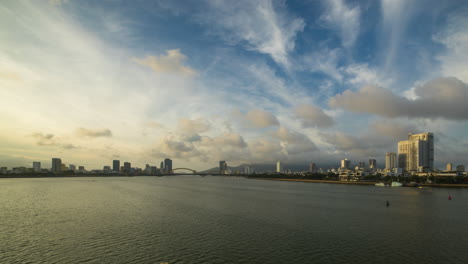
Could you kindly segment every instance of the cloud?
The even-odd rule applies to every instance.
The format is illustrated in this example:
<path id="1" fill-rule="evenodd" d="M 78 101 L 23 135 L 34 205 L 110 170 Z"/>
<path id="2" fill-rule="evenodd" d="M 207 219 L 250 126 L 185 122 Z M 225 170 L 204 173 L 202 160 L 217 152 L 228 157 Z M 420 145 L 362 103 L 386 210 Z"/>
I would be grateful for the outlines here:
<path id="1" fill-rule="evenodd" d="M 292 16 L 285 12 L 286 8 L 285 3 L 278 3 L 277 5 L 271 1 L 256 1 L 244 0 L 242 1 L 209 1 L 209 12 L 202 14 L 199 19 L 202 23 L 207 24 L 213 27 L 213 33 L 219 36 L 232 45 L 242 44 L 246 49 L 270 55 L 273 60 L 281 66 L 290 67 L 289 54 L 295 47 L 295 43 L 296 35 L 304 29 L 305 24 L 303 19 Z"/>
<path id="2" fill-rule="evenodd" d="M 468 120 L 468 104 L 465 103 L 468 99 L 468 86 L 456 78 L 450 77 L 436 79 L 416 87 L 414 91 L 416 99 L 412 100 L 406 98 L 395 94 L 390 91 L 377 86 L 365 86 L 356 92 L 348 90 L 343 93 L 331 98 L 329 102 L 330 106 L 344 109 L 359 113 L 369 113 L 391 118 L 401 117 L 418 118 L 428 118 L 433 119 L 440 118 L 456 120 Z"/>
<path id="3" fill-rule="evenodd" d="M 154 72 L 159 73 L 174 73 L 189 76 L 193 76 L 197 74 L 197 71 L 187 66 L 183 65 L 184 61 L 188 58 L 180 52 L 180 49 L 173 49 L 171 50 L 166 50 L 166 55 L 156 56 L 148 56 L 142 59 L 133 58 L 134 61 L 140 64 L 151 68 Z"/>
<path id="4" fill-rule="evenodd" d="M 275 138 L 279 139 L 282 147 L 282 152 L 287 156 L 300 154 L 310 152 L 317 150 L 316 145 L 305 135 L 301 133 L 294 131 L 290 130 L 285 127 L 279 127 L 277 131 L 272 134 Z"/>
<path id="5" fill-rule="evenodd" d="M 326 26 L 333 29 L 337 31 L 341 39 L 342 44 L 345 48 L 350 49 L 354 44 L 359 34 L 360 26 L 360 17 L 361 11 L 359 6 L 350 7 L 342 0 L 330 0 L 326 1 L 327 9 L 325 13 L 321 16 L 320 20 L 324 22 Z"/>
<path id="6" fill-rule="evenodd" d="M 303 127 L 330 127 L 334 125 L 334 120 L 329 116 L 321 109 L 315 106 L 308 104 L 304 104 L 299 106 L 294 110 L 296 118 L 298 118 L 301 122 Z"/>
<path id="7" fill-rule="evenodd" d="M 319 72 L 327 75 L 332 78 L 337 82 L 341 82 L 343 77 L 338 66 L 339 61 L 343 53 L 338 49 L 332 49 L 324 48 L 319 51 L 314 52 L 308 55 L 304 56 L 303 63 L 304 61 L 304 69 L 309 70 L 313 72 Z"/>
<path id="8" fill-rule="evenodd" d="M 112 137 L 112 133 L 111 130 L 107 129 L 97 129 L 93 130 L 85 128 L 80 128 L 82 127 L 75 129 L 75 134 L 80 137 L 93 137 L 91 138 L 100 137 Z"/>
<path id="9" fill-rule="evenodd" d="M 180 132 L 187 134 L 200 133 L 208 131 L 210 129 L 210 125 L 205 121 L 202 119 L 190 120 L 192 119 L 187 119 L 181 118 L 183 119 L 179 119 L 178 128 Z"/>
<path id="10" fill-rule="evenodd" d="M 49 4 L 54 5 L 61 5 L 66 3 L 70 0 L 49 0 Z"/>
<path id="11" fill-rule="evenodd" d="M 441 55 L 437 56 L 438 59 L 441 63 L 441 70 L 444 75 L 449 76 L 454 76 L 466 83 L 468 82 L 468 69 L 467 65 L 468 57 L 468 33 L 466 29 L 468 26 L 468 18 L 465 16 L 458 16 L 454 17 L 449 17 L 448 24 L 444 30 L 438 33 L 433 36 L 433 40 L 444 45 L 446 49 Z"/>
<path id="12" fill-rule="evenodd" d="M 275 116 L 269 112 L 262 110 L 257 110 L 259 109 L 250 111 L 246 114 L 246 118 L 250 123 L 253 126 L 257 128 L 264 128 L 272 126 L 278 126 L 279 122 Z"/>
<path id="13" fill-rule="evenodd" d="M 10 81 L 19 81 L 23 80 L 21 78 L 18 74 L 11 72 L 1 72 L 0 70 L 0 79 L 4 79 Z"/>
<path id="14" fill-rule="evenodd" d="M 37 139 L 37 145 L 42 146 L 55 146 L 56 144 L 55 139 L 53 134 L 34 133 L 32 136 Z"/>

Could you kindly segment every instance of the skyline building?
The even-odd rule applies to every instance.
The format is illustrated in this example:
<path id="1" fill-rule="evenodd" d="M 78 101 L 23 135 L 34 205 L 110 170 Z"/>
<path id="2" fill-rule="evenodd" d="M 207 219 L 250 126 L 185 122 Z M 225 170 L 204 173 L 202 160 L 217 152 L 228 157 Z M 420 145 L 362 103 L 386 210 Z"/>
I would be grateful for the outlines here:
<path id="1" fill-rule="evenodd" d="M 60 158 L 52 158 L 52 166 L 51 171 L 56 173 L 60 173 L 62 170 L 62 162 Z"/>
<path id="2" fill-rule="evenodd" d="M 33 168 L 34 172 L 40 172 L 41 170 L 41 163 L 39 162 L 33 162 Z"/>
<path id="3" fill-rule="evenodd" d="M 277 173 L 281 173 L 283 168 L 282 169 L 282 165 L 281 161 L 277 161 L 276 166 L 276 171 Z"/>
<path id="4" fill-rule="evenodd" d="M 164 161 L 164 164 L 165 172 L 170 173 L 172 173 L 173 168 L 172 165 L 172 160 L 168 158 L 167 157 Z"/>
<path id="5" fill-rule="evenodd" d="M 219 161 L 219 168 L 220 174 L 226 174 L 227 169 L 227 165 L 226 161 L 222 160 L 223 161 Z"/>
<path id="6" fill-rule="evenodd" d="M 456 167 L 456 171 L 459 172 L 465 172 L 465 166 L 463 165 L 459 165 Z"/>
<path id="7" fill-rule="evenodd" d="M 376 160 L 377 159 L 369 159 L 369 168 L 374 168 L 375 169 L 377 167 Z"/>
<path id="8" fill-rule="evenodd" d="M 341 168 L 345 169 L 349 169 L 350 167 L 350 165 L 351 161 L 346 158 L 342 160 L 341 161 Z"/>
<path id="9" fill-rule="evenodd" d="M 446 166 L 446 171 L 450 172 L 451 171 L 453 170 L 453 166 L 452 163 L 447 163 Z"/>
<path id="10" fill-rule="evenodd" d="M 312 173 L 317 173 L 317 168 L 315 163 L 311 162 L 309 165 L 309 172 Z"/>
<path id="11" fill-rule="evenodd" d="M 72 164 L 69 165 L 69 170 L 75 171 L 76 170 L 76 166 Z"/>
<path id="12" fill-rule="evenodd" d="M 426 133 L 414 134 L 408 134 L 408 140 L 398 142 L 398 167 L 406 171 L 434 171 L 434 137 L 433 133 L 427 132 Z"/>
<path id="13" fill-rule="evenodd" d="M 130 173 L 131 169 L 131 163 L 129 162 L 124 162 L 123 171 L 123 173 Z"/>
<path id="14" fill-rule="evenodd" d="M 392 152 L 387 152 L 386 154 L 386 158 L 385 169 L 390 170 L 396 168 L 396 157 L 397 157 L 396 153 Z"/>
<path id="15" fill-rule="evenodd" d="M 112 169 L 114 172 L 120 172 L 120 160 L 113 160 L 113 164 Z"/>
<path id="16" fill-rule="evenodd" d="M 366 163 L 364 162 L 359 162 L 359 163 L 358 167 L 362 169 L 366 168 Z"/>

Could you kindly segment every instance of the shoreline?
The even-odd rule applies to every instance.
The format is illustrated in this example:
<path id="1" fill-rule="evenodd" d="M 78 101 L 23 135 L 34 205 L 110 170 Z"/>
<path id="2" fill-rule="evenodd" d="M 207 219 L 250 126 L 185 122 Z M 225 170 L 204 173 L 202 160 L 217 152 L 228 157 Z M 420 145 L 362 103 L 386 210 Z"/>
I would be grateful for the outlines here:
<path id="1" fill-rule="evenodd" d="M 296 179 L 274 178 L 270 178 L 252 177 L 248 177 L 249 179 L 264 180 L 288 181 L 299 182 L 323 183 L 340 184 L 362 185 L 374 186 L 374 185 L 379 182 L 358 182 L 338 181 L 316 180 L 300 179 Z M 425 183 L 423 184 L 419 184 L 419 186 L 424 187 L 436 187 L 461 188 L 468 188 L 468 184 L 441 184 L 429 183 Z"/>

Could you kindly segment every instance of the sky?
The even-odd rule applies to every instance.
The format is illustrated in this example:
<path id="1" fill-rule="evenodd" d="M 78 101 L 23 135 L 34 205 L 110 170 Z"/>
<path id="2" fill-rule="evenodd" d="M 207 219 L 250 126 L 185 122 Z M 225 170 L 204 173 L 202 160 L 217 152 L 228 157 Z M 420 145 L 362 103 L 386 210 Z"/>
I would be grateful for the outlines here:
<path id="1" fill-rule="evenodd" d="M 52 157 L 60 157 L 65 164 L 83 165 L 88 169 L 99 169 L 117 159 L 131 162 L 133 167 L 143 167 L 147 164 L 159 166 L 161 159 L 172 158 L 175 167 L 185 167 L 199 170 L 215 167 L 221 159 L 233 166 L 244 164 L 272 164 L 279 160 L 286 164 L 307 164 L 314 161 L 318 167 L 338 167 L 341 159 L 348 158 L 354 164 L 376 158 L 379 167 L 383 167 L 385 152 L 397 152 L 397 142 L 407 138 L 408 133 L 434 132 L 436 167 L 443 168 L 447 162 L 468 166 L 468 1 L 413 0 L 349 1 L 341 0 L 279 1 L 259 0 L 219 1 L 211 0 L 158 1 L 90 0 L 8 0 L 0 3 L 0 166 L 32 166 L 32 161 L 40 161 L 45 168 L 50 167 Z"/>

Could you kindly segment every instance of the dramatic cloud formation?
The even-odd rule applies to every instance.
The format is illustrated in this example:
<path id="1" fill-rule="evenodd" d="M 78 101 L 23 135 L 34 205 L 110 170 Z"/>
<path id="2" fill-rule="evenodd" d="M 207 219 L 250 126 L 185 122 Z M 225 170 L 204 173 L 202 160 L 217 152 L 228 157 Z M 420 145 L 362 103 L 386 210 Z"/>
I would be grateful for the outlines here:
<path id="1" fill-rule="evenodd" d="M 229 43 L 234 44 L 240 43 L 245 45 L 247 49 L 257 51 L 271 56 L 274 61 L 283 66 L 290 67 L 288 53 L 294 49 L 295 45 L 296 34 L 304 29 L 305 24 L 303 19 L 288 15 L 284 10 L 284 4 L 269 0 L 265 1 L 257 1 L 243 0 L 241 1 L 230 1 L 226 2 L 212 1 L 209 2 L 213 12 L 208 14 L 204 14 L 202 20 L 215 26 L 215 32 Z"/>
<path id="2" fill-rule="evenodd" d="M 139 59 L 135 58 L 133 60 L 138 63 L 150 67 L 155 73 L 175 73 L 190 76 L 196 75 L 198 72 L 191 68 L 184 65 L 183 64 L 187 57 L 179 51 L 181 49 L 175 49 L 171 50 L 166 50 L 167 55 L 155 56 L 148 56 L 143 59 Z"/>
<path id="3" fill-rule="evenodd" d="M 369 113 L 392 118 L 399 117 L 422 118 L 428 118 L 433 119 L 438 118 L 442 118 L 458 120 L 464 120 L 468 119 L 468 106 L 466 102 L 468 99 L 468 86 L 456 78 L 452 77 L 436 79 L 417 87 L 414 92 L 417 97 L 414 101 L 401 96 L 396 95 L 390 91 L 376 86 L 366 86 L 357 92 L 347 91 L 330 99 L 330 106 L 346 109 L 358 113 Z"/>
<path id="4" fill-rule="evenodd" d="M 99 137 L 112 137 L 112 133 L 111 130 L 107 129 L 95 129 L 95 130 L 84 128 L 78 128 L 75 130 L 75 134 L 80 137 L 94 137 L 92 138 Z"/>
<path id="5" fill-rule="evenodd" d="M 302 127 L 328 127 L 333 126 L 334 120 L 329 116 L 321 109 L 315 106 L 309 104 L 305 104 L 300 106 L 295 109 L 295 114 L 298 119 L 302 122 Z"/>

